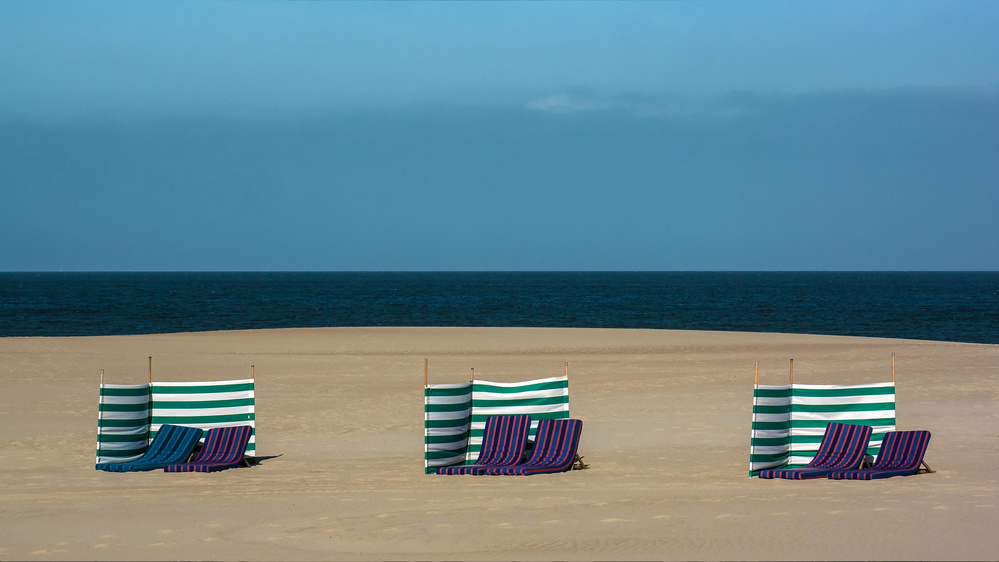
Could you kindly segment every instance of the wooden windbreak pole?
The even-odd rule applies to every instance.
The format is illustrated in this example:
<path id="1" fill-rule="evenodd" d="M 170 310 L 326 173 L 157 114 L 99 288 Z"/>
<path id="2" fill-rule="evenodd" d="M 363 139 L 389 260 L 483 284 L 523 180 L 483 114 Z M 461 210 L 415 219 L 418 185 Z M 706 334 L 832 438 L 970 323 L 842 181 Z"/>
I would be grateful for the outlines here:
<path id="1" fill-rule="evenodd" d="M 103 400 L 104 372 L 103 368 L 100 372 L 99 408 L 98 415 L 98 437 L 97 458 L 97 462 L 100 462 L 101 454 L 101 442 L 100 438 L 103 418 Z"/>
<path id="2" fill-rule="evenodd" d="M 793 359 L 790 359 L 790 380 L 789 384 L 793 386 Z"/>
<path id="3" fill-rule="evenodd" d="M 428 360 L 429 359 L 425 358 L 424 373 L 424 384 L 425 388 L 429 386 L 428 383 Z"/>
<path id="4" fill-rule="evenodd" d="M 254 365 L 251 364 L 251 380 L 254 380 L 255 378 L 255 370 Z"/>
<path id="5" fill-rule="evenodd" d="M 150 385 L 152 382 L 152 358 L 150 355 L 148 358 L 148 381 Z"/>
<path id="6" fill-rule="evenodd" d="M 564 368 L 565 370 L 565 375 L 568 379 L 568 362 L 565 362 Z"/>
<path id="7" fill-rule="evenodd" d="M 754 382 L 754 386 L 758 386 L 758 379 L 759 363 L 760 362 L 756 361 L 755 366 Z"/>
<path id="8" fill-rule="evenodd" d="M 471 368 L 470 378 L 470 382 L 473 382 L 474 380 L 474 368 Z"/>
<path id="9" fill-rule="evenodd" d="M 892 359 L 892 382 L 894 385 L 895 381 L 895 354 L 894 351 L 891 355 Z"/>

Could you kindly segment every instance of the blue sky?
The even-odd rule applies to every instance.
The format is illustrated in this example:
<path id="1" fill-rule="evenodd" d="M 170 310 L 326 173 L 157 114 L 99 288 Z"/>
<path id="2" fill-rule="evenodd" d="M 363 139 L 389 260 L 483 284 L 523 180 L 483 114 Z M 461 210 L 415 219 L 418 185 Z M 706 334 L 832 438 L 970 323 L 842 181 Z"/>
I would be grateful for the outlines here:
<path id="1" fill-rule="evenodd" d="M 0 2 L 0 271 L 118 270 L 999 270 L 999 13 L 997 2 L 142 2 Z"/>

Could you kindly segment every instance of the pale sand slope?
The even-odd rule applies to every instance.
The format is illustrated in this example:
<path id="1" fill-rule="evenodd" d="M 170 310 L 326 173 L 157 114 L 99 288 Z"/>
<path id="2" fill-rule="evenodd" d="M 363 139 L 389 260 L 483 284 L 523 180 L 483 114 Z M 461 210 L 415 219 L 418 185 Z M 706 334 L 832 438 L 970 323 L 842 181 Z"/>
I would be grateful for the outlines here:
<path id="1" fill-rule="evenodd" d="M 311 329 L 85 338 L 0 338 L 0 559 L 999 559 L 999 346 L 820 336 L 638 330 L 376 328 L 368 329 Z M 890 381 L 892 352 L 896 353 L 898 429 L 929 429 L 933 434 L 926 460 L 938 473 L 870 482 L 825 481 L 763 481 L 747 477 L 754 362 L 760 361 L 761 383 L 786 383 L 789 358 L 793 358 L 796 383 L 851 384 Z M 572 415 L 585 421 L 580 449 L 590 470 L 530 477 L 446 477 L 423 474 L 423 358 L 429 358 L 431 382 L 462 382 L 475 367 L 476 377 L 502 383 L 558 375 L 569 362 Z M 112 383 L 144 383 L 150 354 L 156 381 L 243 379 L 256 366 L 258 454 L 272 457 L 256 467 L 210 474 L 106 473 L 93 470 L 99 371 Z"/>

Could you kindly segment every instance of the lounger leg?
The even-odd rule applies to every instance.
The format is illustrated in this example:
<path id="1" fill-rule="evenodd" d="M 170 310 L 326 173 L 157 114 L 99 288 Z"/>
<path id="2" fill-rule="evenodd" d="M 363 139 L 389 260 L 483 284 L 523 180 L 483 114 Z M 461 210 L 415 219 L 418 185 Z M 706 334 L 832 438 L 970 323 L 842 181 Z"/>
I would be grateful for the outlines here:
<path id="1" fill-rule="evenodd" d="M 921 466 L 925 467 L 925 471 L 928 473 L 935 473 L 936 471 L 929 467 L 929 466 L 925 461 L 921 461 Z"/>

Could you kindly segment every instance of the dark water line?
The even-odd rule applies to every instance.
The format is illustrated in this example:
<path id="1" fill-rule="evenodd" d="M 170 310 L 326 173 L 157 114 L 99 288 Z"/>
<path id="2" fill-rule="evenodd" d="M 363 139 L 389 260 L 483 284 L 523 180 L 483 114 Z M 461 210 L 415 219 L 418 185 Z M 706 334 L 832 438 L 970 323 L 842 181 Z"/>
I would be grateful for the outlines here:
<path id="1" fill-rule="evenodd" d="M 251 273 L 0 273 L 0 336 L 79 336 L 325 326 L 490 326 L 636 328 L 811 333 L 999 344 L 999 272 L 603 272 Z"/>

